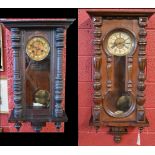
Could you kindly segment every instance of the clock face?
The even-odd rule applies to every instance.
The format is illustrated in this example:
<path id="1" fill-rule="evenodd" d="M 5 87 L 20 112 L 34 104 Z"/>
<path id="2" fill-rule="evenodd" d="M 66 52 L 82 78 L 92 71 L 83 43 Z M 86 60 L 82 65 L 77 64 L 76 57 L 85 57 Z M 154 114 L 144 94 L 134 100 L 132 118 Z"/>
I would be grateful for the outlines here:
<path id="1" fill-rule="evenodd" d="M 26 52 L 27 54 L 31 59 L 36 61 L 40 61 L 44 59 L 48 56 L 50 50 L 50 46 L 48 42 L 45 38 L 41 37 L 35 37 L 31 38 L 28 42 L 26 46 Z"/>
<path id="2" fill-rule="evenodd" d="M 109 54 L 110 53 L 112 55 L 119 56 L 123 56 L 127 55 L 132 52 L 133 52 L 135 45 L 135 40 L 133 34 L 128 31 L 121 30 L 117 30 L 113 32 L 112 32 L 107 36 L 106 43 L 106 47 L 105 47 Z"/>

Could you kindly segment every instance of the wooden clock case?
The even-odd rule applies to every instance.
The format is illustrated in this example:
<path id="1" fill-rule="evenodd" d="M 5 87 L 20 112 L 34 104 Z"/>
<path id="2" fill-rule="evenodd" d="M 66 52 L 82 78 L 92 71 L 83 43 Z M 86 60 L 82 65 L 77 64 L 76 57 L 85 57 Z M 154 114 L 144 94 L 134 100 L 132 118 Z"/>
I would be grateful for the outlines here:
<path id="1" fill-rule="evenodd" d="M 131 126 L 137 127 L 142 131 L 143 127 L 149 126 L 149 123 L 146 117 L 144 108 L 145 98 L 144 91 L 146 86 L 144 82 L 146 78 L 145 74 L 146 60 L 146 50 L 145 52 L 147 42 L 146 37 L 147 34 L 146 29 L 148 19 L 154 12 L 148 12 L 134 11 L 130 12 L 124 11 L 110 11 L 93 9 L 86 12 L 91 16 L 94 27 L 94 38 L 93 42 L 94 46 L 94 56 L 93 60 L 94 66 L 94 92 L 93 101 L 92 116 L 90 120 L 90 125 L 95 126 L 97 131 L 101 126 L 109 126 L 109 134 L 114 134 L 114 141 L 119 143 L 121 139 L 121 135 L 127 133 L 127 128 Z M 107 54 L 105 47 L 107 35 L 113 31 L 117 31 L 118 30 L 123 30 L 128 31 L 133 34 L 135 39 L 133 41 L 135 45 L 134 51 L 127 55 L 122 57 L 118 57 L 113 55 Z M 119 98 L 124 95 L 125 96 L 129 96 L 131 104 L 129 108 L 124 112 L 120 114 L 116 114 L 114 111 L 116 110 L 116 104 Z"/>
<path id="2" fill-rule="evenodd" d="M 72 23 L 75 19 L 62 19 L 38 20 L 40 19 L 31 20 L 27 19 L 23 20 L 8 20 L 6 19 L 2 21 L 5 26 L 11 31 L 11 37 L 13 53 L 13 80 L 14 102 L 15 106 L 11 113 L 9 120 L 9 122 L 14 123 L 17 130 L 19 130 L 23 122 L 30 122 L 35 131 L 38 132 L 46 125 L 46 122 L 54 122 L 57 129 L 61 128 L 61 123 L 67 121 L 68 119 L 66 114 L 62 107 L 62 101 L 64 104 L 65 84 L 65 72 L 63 68 L 63 59 L 65 58 L 64 49 L 66 47 L 65 42 L 67 29 Z M 46 39 L 50 46 L 50 51 L 48 56 L 44 60 L 40 61 L 34 61 L 29 58 L 26 53 L 26 46 L 28 41 L 32 38 L 40 36 Z M 50 100 L 48 108 L 43 107 L 33 106 L 34 95 L 34 91 L 37 87 L 49 91 Z"/>

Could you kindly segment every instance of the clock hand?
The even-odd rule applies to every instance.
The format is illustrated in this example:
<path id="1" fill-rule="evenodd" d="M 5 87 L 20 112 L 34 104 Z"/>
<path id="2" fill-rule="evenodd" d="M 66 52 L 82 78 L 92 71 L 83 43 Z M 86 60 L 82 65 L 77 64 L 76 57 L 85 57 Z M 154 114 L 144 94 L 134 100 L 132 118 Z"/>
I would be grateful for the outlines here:
<path id="1" fill-rule="evenodd" d="M 118 44 L 119 43 L 114 42 L 113 46 L 111 46 L 112 49 L 116 47 Z"/>
<path id="2" fill-rule="evenodd" d="M 116 42 L 112 45 L 114 46 L 111 46 L 112 49 L 116 46 L 121 44 L 125 42 L 120 42 L 116 43 Z"/>

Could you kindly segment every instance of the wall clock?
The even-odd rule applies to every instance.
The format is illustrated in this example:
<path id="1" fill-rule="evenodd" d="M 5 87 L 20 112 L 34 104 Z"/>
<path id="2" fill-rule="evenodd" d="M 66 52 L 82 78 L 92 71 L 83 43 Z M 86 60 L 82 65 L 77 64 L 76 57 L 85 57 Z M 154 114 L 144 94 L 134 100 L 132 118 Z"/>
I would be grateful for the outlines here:
<path id="1" fill-rule="evenodd" d="M 121 139 L 121 135 L 127 133 L 129 126 L 138 127 L 141 133 L 143 127 L 150 125 L 146 117 L 144 108 L 145 98 L 144 92 L 145 88 L 144 82 L 146 77 L 145 75 L 146 57 L 146 53 L 145 48 L 147 43 L 145 38 L 147 34 L 146 29 L 148 19 L 154 12 L 146 12 L 134 11 L 130 12 L 124 11 L 103 11 L 100 9 L 98 10 L 89 10 L 88 13 L 92 18 L 94 29 L 94 89 L 92 117 L 91 116 L 90 124 L 96 127 L 96 131 L 102 126 L 109 126 L 109 133 L 114 135 L 114 141 L 119 143 Z"/>
<path id="2" fill-rule="evenodd" d="M 14 81 L 13 85 L 14 91 L 14 101 L 15 105 L 8 122 L 15 123 L 15 127 L 19 130 L 23 122 L 30 122 L 35 131 L 38 132 L 46 125 L 46 122 L 54 122 L 58 130 L 61 126 L 61 123 L 67 121 L 67 117 L 65 112 L 62 106 L 62 102 L 64 102 L 64 92 L 65 72 L 62 68 L 63 62 L 65 55 L 64 51 L 66 34 L 67 29 L 74 20 L 75 19 L 37 20 L 3 20 L 4 25 L 11 31 L 11 35 L 13 54 L 13 68 L 14 72 L 13 75 Z"/>

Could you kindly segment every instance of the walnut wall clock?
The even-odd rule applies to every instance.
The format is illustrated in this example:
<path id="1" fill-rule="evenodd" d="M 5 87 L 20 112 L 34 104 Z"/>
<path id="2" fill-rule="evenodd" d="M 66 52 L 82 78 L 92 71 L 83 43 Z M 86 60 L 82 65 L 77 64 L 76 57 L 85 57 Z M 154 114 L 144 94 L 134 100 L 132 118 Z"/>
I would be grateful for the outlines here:
<path id="1" fill-rule="evenodd" d="M 88 13 L 92 18 L 92 20 L 94 27 L 94 83 L 93 112 L 92 117 L 90 121 L 91 125 L 95 126 L 97 130 L 102 126 L 109 126 L 109 133 L 114 134 L 114 141 L 118 143 L 121 139 L 121 135 L 127 133 L 127 128 L 131 126 L 138 127 L 141 133 L 143 127 L 150 125 L 146 117 L 144 108 L 145 98 L 144 92 L 145 88 L 144 82 L 146 78 L 145 74 L 146 60 L 146 53 L 145 49 L 147 44 L 146 39 L 147 32 L 146 31 L 147 21 L 149 17 L 154 13 L 152 12 L 130 12 L 124 11 L 120 12 L 118 11 L 114 12 L 97 10 L 89 10 Z"/>
<path id="2" fill-rule="evenodd" d="M 38 132 L 46 125 L 46 122 L 54 122 L 57 129 L 61 128 L 61 123 L 67 121 L 68 119 L 64 110 L 62 106 L 62 102 L 64 101 L 64 82 L 65 84 L 64 71 L 62 67 L 65 64 L 62 64 L 64 56 L 65 38 L 65 33 L 67 29 L 74 20 L 75 19 L 58 19 L 54 20 L 50 20 L 3 20 L 4 25 L 11 31 L 11 35 L 13 54 L 13 68 L 14 72 L 13 75 L 14 81 L 13 85 L 14 91 L 14 102 L 15 106 L 11 113 L 9 120 L 9 122 L 15 123 L 15 127 L 19 130 L 23 122 L 30 122 L 35 131 Z"/>

